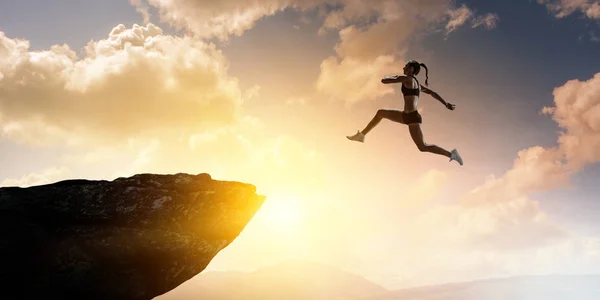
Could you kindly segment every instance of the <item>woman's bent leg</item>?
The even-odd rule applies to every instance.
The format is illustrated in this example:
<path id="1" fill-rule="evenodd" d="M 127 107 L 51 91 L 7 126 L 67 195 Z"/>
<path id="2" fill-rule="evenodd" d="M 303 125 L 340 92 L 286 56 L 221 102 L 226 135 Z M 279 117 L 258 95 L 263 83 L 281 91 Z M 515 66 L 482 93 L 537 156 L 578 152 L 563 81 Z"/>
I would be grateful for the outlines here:
<path id="1" fill-rule="evenodd" d="M 365 135 L 378 125 L 381 120 L 385 118 L 395 122 L 404 124 L 404 122 L 403 115 L 401 111 L 380 109 L 373 118 L 361 132 L 364 136 Z"/>
<path id="2" fill-rule="evenodd" d="M 413 123 L 408 125 L 411 136 L 413 140 L 417 146 L 420 151 L 424 152 L 428 152 L 436 154 L 445 156 L 451 159 L 451 152 L 448 151 L 436 145 L 432 144 L 426 144 L 423 138 L 423 134 L 419 123 Z"/>

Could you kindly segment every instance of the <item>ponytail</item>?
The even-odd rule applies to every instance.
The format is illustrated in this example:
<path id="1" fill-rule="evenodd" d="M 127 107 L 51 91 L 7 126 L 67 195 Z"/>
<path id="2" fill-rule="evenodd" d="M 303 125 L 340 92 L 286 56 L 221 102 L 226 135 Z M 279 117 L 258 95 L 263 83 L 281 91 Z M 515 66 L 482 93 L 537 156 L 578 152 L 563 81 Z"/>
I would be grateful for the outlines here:
<path id="1" fill-rule="evenodd" d="M 428 86 L 428 70 L 425 64 L 421 63 L 419 65 L 423 67 L 424 69 L 425 67 L 426 74 L 426 78 L 425 85 Z"/>

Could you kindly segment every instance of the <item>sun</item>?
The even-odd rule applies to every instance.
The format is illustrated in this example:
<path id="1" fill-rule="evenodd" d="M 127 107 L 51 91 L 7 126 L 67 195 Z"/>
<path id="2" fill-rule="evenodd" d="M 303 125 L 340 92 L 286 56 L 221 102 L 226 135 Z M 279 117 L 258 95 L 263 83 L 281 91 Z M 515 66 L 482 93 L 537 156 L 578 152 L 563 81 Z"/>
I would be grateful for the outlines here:
<path id="1" fill-rule="evenodd" d="M 276 195 L 269 196 L 261 208 L 260 212 L 262 221 L 263 221 L 270 227 L 277 230 L 291 231 L 299 229 L 304 217 L 304 206 L 299 196 L 291 194 L 274 194 Z"/>

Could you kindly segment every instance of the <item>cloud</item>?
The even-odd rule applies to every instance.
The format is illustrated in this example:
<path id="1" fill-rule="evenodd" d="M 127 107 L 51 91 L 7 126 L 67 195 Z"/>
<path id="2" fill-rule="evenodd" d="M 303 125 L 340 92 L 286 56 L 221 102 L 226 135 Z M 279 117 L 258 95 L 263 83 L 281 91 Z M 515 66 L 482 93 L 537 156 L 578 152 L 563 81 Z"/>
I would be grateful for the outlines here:
<path id="1" fill-rule="evenodd" d="M 600 20 L 600 3 L 596 0 L 537 0 L 538 3 L 545 6 L 549 12 L 553 14 L 555 18 L 559 19 L 567 17 L 579 11 L 584 16 L 591 20 Z M 589 38 L 591 42 L 598 42 L 600 39 L 596 35 L 594 31 L 589 31 Z M 584 38 L 581 35 L 579 39 Z"/>
<path id="2" fill-rule="evenodd" d="M 473 11 L 464 5 L 457 9 L 448 11 L 450 18 L 446 26 L 447 33 L 454 31 L 458 27 L 464 25 L 467 21 L 473 17 Z"/>
<path id="3" fill-rule="evenodd" d="M 600 42 L 600 38 L 596 33 L 595 31 L 591 31 L 589 32 L 590 38 L 590 40 L 593 42 Z"/>
<path id="4" fill-rule="evenodd" d="M 543 107 L 542 113 L 550 115 L 563 130 L 557 140 L 558 145 L 550 149 L 537 146 L 519 151 L 518 156 L 512 168 L 498 178 L 492 176 L 482 185 L 472 190 L 462 198 L 462 209 L 455 208 L 454 214 L 457 218 L 475 223 L 460 228 L 478 228 L 485 231 L 485 235 L 478 234 L 478 240 L 491 242 L 495 246 L 505 245 L 509 240 L 515 244 L 540 245 L 542 241 L 569 236 L 566 232 L 553 223 L 548 216 L 543 213 L 535 200 L 530 199 L 528 195 L 539 191 L 550 190 L 569 185 L 571 176 L 580 171 L 586 166 L 600 162 L 600 89 L 600 72 L 587 81 L 571 80 L 553 91 L 555 107 Z M 454 218 L 446 216 L 441 219 L 450 220 Z M 445 209 L 446 213 L 453 209 Z"/>
<path id="5" fill-rule="evenodd" d="M 443 205 L 428 212 L 421 216 L 421 224 L 435 228 L 444 228 L 443 236 L 453 239 L 452 243 L 464 242 L 473 247 L 509 249 L 524 249 L 543 246 L 565 239 L 570 239 L 574 236 L 554 222 L 539 206 L 538 202 L 529 196 L 535 192 L 546 191 L 570 185 L 571 176 L 580 171 L 586 166 L 600 162 L 600 117 L 600 72 L 587 81 L 571 80 L 553 91 L 555 106 L 542 108 L 542 113 L 551 115 L 563 130 L 557 140 L 558 146 L 549 148 L 535 146 L 519 151 L 512 168 L 499 177 L 491 176 L 482 184 L 463 196 L 459 204 Z"/>
<path id="6" fill-rule="evenodd" d="M 555 105 L 552 107 L 544 107 L 541 113 L 550 115 L 558 124 L 563 130 L 558 139 L 560 151 L 564 154 L 566 161 L 566 167 L 570 170 L 577 171 L 589 164 L 594 164 L 600 162 L 600 119 L 600 73 L 596 73 L 593 77 L 586 81 L 574 80 L 569 81 L 562 86 L 555 88 L 553 92 Z"/>
<path id="7" fill-rule="evenodd" d="M 235 123 L 217 128 L 205 128 L 183 134 L 163 135 L 159 137 L 139 137 L 104 150 L 94 150 L 75 155 L 68 156 L 67 162 L 77 165 L 86 164 L 86 168 L 96 169 L 109 163 L 115 167 L 108 168 L 102 176 L 113 178 L 141 173 L 185 173 L 196 174 L 204 171 L 217 179 L 251 182 L 265 194 L 267 190 L 276 188 L 286 191 L 310 191 L 321 186 L 322 182 L 323 163 L 321 155 L 315 148 L 287 135 L 270 135 L 267 126 L 258 119 L 251 116 L 243 116 Z"/>
<path id="8" fill-rule="evenodd" d="M 594 2 L 587 8 L 585 12 L 587 17 L 589 18 L 596 19 L 600 19 L 600 3 L 596 2 Z"/>
<path id="9" fill-rule="evenodd" d="M 449 20 L 446 26 L 446 33 L 448 34 L 454 31 L 465 24 L 470 20 L 472 24 L 471 27 L 475 28 L 483 26 L 487 29 L 492 29 L 496 28 L 499 17 L 497 14 L 489 13 L 485 15 L 476 15 L 476 12 L 472 10 L 463 4 L 462 6 L 456 9 L 448 11 Z"/>
<path id="10" fill-rule="evenodd" d="M 463 197 L 462 203 L 470 205 L 475 205 L 506 202 L 534 192 L 549 190 L 569 185 L 571 172 L 564 166 L 562 152 L 558 149 L 552 148 L 548 149 L 536 146 L 518 152 L 517 157 L 511 169 L 506 172 L 500 177 L 491 176 L 480 186 L 471 190 L 468 194 Z"/>
<path id="11" fill-rule="evenodd" d="M 150 23 L 151 14 L 150 16 L 150 14 L 148 5 L 140 0 L 129 0 L 130 4 L 134 6 L 136 9 L 136 11 L 142 15 L 144 24 L 146 24 Z"/>
<path id="12" fill-rule="evenodd" d="M 21 178 L 15 179 L 8 178 L 0 182 L 0 187 L 13 187 L 11 186 L 25 187 L 34 186 L 52 183 L 63 180 L 70 179 L 71 172 L 69 168 L 65 167 L 59 168 L 49 168 L 44 170 L 40 172 L 32 173 L 22 176 Z"/>
<path id="13" fill-rule="evenodd" d="M 289 98 L 284 102 L 288 105 L 299 105 L 303 106 L 307 104 L 308 100 L 304 97 L 299 96 L 297 97 L 291 97 Z"/>
<path id="14" fill-rule="evenodd" d="M 447 280 L 469 280 L 486 276 L 506 276 L 538 273 L 579 273 L 593 270 L 600 265 L 600 249 L 598 239 L 579 234 L 555 219 L 543 209 L 543 200 L 536 193 L 569 187 L 573 176 L 590 165 L 600 162 L 600 79 L 600 72 L 587 80 L 571 80 L 553 90 L 554 105 L 541 109 L 542 113 L 550 115 L 561 129 L 554 147 L 532 146 L 518 151 L 511 167 L 502 174 L 490 176 L 480 184 L 461 196 L 457 202 L 435 201 L 447 181 L 444 173 L 432 172 L 410 183 L 410 187 L 392 194 L 401 196 L 403 203 L 384 206 L 384 212 L 393 211 L 394 217 L 385 218 L 385 229 L 376 231 L 387 233 L 386 238 L 391 239 L 387 228 L 391 228 L 398 241 L 387 241 L 394 252 L 392 256 L 385 256 L 390 269 L 401 269 L 398 275 L 403 283 L 410 282 L 417 284 L 436 283 Z"/>
<path id="15" fill-rule="evenodd" d="M 421 31 L 425 32 L 432 26 L 447 22 L 447 28 L 453 31 L 464 24 L 468 19 L 474 19 L 472 28 L 482 26 L 493 28 L 499 18 L 495 15 L 478 16 L 465 5 L 455 10 L 452 1 L 438 0 L 412 0 L 406 1 L 384 0 L 236 0 L 215 1 L 199 0 L 146 0 L 145 3 L 158 9 L 161 20 L 181 30 L 185 30 L 198 37 L 226 40 L 231 36 L 239 36 L 254 26 L 258 20 L 286 9 L 294 9 L 298 11 L 306 11 L 317 9 L 324 22 L 318 33 L 323 35 L 329 30 L 335 30 L 339 33 L 340 41 L 336 46 L 336 55 L 325 59 L 321 65 L 321 71 L 316 86 L 324 95 L 351 103 L 371 100 L 392 93 L 393 89 L 387 86 L 381 86 L 379 79 L 400 69 L 405 55 L 416 32 Z"/>
<path id="16" fill-rule="evenodd" d="M 123 140 L 131 136 L 150 135 L 194 128 L 217 126 L 234 122 L 239 115 L 245 95 L 239 88 L 237 80 L 227 75 L 228 62 L 214 45 L 189 37 L 176 37 L 162 34 L 162 30 L 151 24 L 144 26 L 134 25 L 131 29 L 121 25 L 115 27 L 105 39 L 89 42 L 81 59 L 66 45 L 54 45 L 50 49 L 41 51 L 29 51 L 29 41 L 8 37 L 0 31 L 0 130 L 4 137 L 18 142 L 34 144 L 45 144 L 57 142 L 75 145 Z"/>
<path id="17" fill-rule="evenodd" d="M 253 27 L 258 20 L 264 17 L 272 15 L 290 6 L 296 7 L 300 9 L 313 7 L 324 1 L 314 0 L 303 1 L 295 0 L 223 0 L 219 1 L 205 0 L 138 0 L 146 4 L 157 8 L 161 21 L 165 22 L 177 29 L 186 30 L 199 37 L 208 38 L 217 38 L 222 40 L 226 40 L 231 36 L 238 36 Z"/>
<path id="18" fill-rule="evenodd" d="M 570 238 L 570 234 L 553 221 L 548 215 L 541 210 L 538 202 L 526 196 L 521 196 L 496 203 L 484 204 L 477 206 L 470 206 L 457 204 L 439 205 L 419 216 L 415 222 L 415 227 L 422 230 L 424 234 L 437 239 L 434 243 L 439 243 L 445 247 L 496 252 L 506 252 L 519 251 L 547 246 L 555 242 Z"/>
<path id="19" fill-rule="evenodd" d="M 367 5 L 360 1 L 349 3 L 341 10 L 331 12 L 325 19 L 322 30 L 339 29 L 340 42 L 335 46 L 336 56 L 330 56 L 321 63 L 321 71 L 317 80 L 317 89 L 322 93 L 335 99 L 339 99 L 350 104 L 362 101 L 372 100 L 394 93 L 393 86 L 383 85 L 380 81 L 382 77 L 396 73 L 401 63 L 398 57 L 403 55 L 408 49 L 408 41 L 415 29 L 419 24 L 416 14 L 412 14 L 410 9 L 405 10 L 398 2 L 382 1 L 376 1 Z M 359 22 L 364 19 L 373 17 L 373 14 L 379 18 L 374 24 L 359 26 L 347 23 Z"/>
<path id="20" fill-rule="evenodd" d="M 439 204 L 435 201 L 442 193 L 444 188 L 447 187 L 448 181 L 448 174 L 438 170 L 432 169 L 427 172 L 423 175 L 406 185 L 407 186 L 398 187 L 397 194 L 402 196 L 402 201 L 394 201 L 394 207 L 389 210 L 394 211 L 394 215 L 402 214 L 402 218 L 413 215 L 417 215 L 422 212 L 437 206 Z"/>
<path id="21" fill-rule="evenodd" d="M 472 189 L 461 197 L 459 202 L 446 204 L 438 203 L 410 221 L 412 231 L 403 233 L 414 243 L 427 247 L 455 249 L 457 251 L 481 251 L 499 256 L 507 257 L 535 249 L 555 249 L 557 245 L 579 241 L 586 238 L 569 231 L 554 220 L 541 208 L 539 200 L 532 198 L 533 193 L 570 186 L 572 176 L 589 165 L 600 162 L 600 80 L 600 73 L 585 81 L 571 80 L 554 90 L 554 106 L 542 108 L 542 113 L 550 115 L 563 130 L 558 137 L 556 146 L 547 148 L 535 146 L 519 151 L 511 168 L 500 176 L 491 176 L 482 184 Z M 410 197 L 418 199 L 423 197 L 424 193 L 420 192 Z"/>
<path id="22" fill-rule="evenodd" d="M 493 29 L 497 27 L 497 24 L 499 20 L 499 15 L 490 13 L 483 16 L 479 16 L 475 18 L 474 18 L 472 26 L 472 28 L 477 28 L 475 27 L 483 26 L 487 29 Z"/>
<path id="23" fill-rule="evenodd" d="M 335 49 L 337 55 L 325 59 L 321 64 L 321 70 L 317 82 L 317 89 L 323 94 L 350 104 L 362 101 L 370 101 L 394 93 L 393 86 L 383 85 L 380 81 L 382 77 L 397 73 L 402 63 L 400 59 L 407 51 L 409 46 L 408 42 L 417 27 L 426 21 L 418 18 L 422 12 L 414 9 L 420 7 L 418 3 L 423 3 L 422 10 L 431 5 L 430 1 L 405 4 L 389 1 L 374 1 L 368 4 L 359 1 L 351 2 L 342 9 L 329 13 L 324 22 L 322 30 L 333 29 L 339 29 L 340 40 Z M 359 26 L 347 23 L 360 22 L 377 16 L 377 22 L 364 26 Z M 436 6 L 437 10 L 432 10 L 431 14 L 442 11 L 445 4 L 438 1 Z"/>
<path id="24" fill-rule="evenodd" d="M 425 32 L 433 26 L 446 22 L 446 27 L 448 34 L 463 25 L 470 19 L 475 19 L 474 28 L 484 24 L 489 28 L 494 27 L 497 19 L 496 15 L 479 16 L 465 5 L 455 10 L 450 2 L 433 0 L 429 1 L 393 1 L 382 0 L 369 2 L 357 1 L 348 1 L 344 7 L 327 14 L 320 32 L 333 29 L 339 30 L 340 42 L 335 46 L 336 56 L 330 56 L 321 63 L 321 72 L 317 81 L 317 89 L 327 96 L 344 101 L 348 104 L 364 101 L 370 101 L 394 93 L 394 88 L 380 83 L 382 77 L 398 73 L 407 59 L 405 56 L 412 44 L 418 42 L 418 34 Z"/>
<path id="25" fill-rule="evenodd" d="M 519 151 L 512 168 L 498 178 L 492 176 L 482 185 L 472 190 L 460 200 L 465 210 L 456 215 L 462 215 L 466 212 L 471 216 L 465 219 L 479 222 L 462 228 L 488 228 L 486 240 L 493 241 L 495 246 L 501 245 L 506 242 L 509 235 L 514 243 L 533 244 L 542 244 L 542 240 L 565 237 L 566 233 L 555 224 L 541 210 L 535 200 L 528 198 L 530 194 L 569 185 L 571 176 L 588 165 L 600 162 L 600 125 L 600 72 L 592 78 L 586 81 L 570 80 L 553 91 L 555 107 L 543 107 L 542 113 L 551 115 L 563 130 L 558 138 L 556 147 L 546 148 L 537 146 Z"/>
<path id="26" fill-rule="evenodd" d="M 553 13 L 556 18 L 563 18 L 568 16 L 578 11 L 582 13 L 587 17 L 591 19 L 600 19 L 600 3 L 596 0 L 536 0 L 540 4 L 545 5 L 548 10 Z"/>
<path id="27" fill-rule="evenodd" d="M 459 249 L 439 248 L 422 250 L 429 254 L 427 259 L 421 260 L 416 263 L 409 261 L 398 266 L 402 265 L 404 270 L 393 287 L 398 288 L 398 282 L 404 286 L 436 284 L 447 282 L 467 281 L 495 277 L 507 277 L 540 274 L 538 275 L 557 274 L 594 274 L 600 266 L 600 239 L 591 237 L 573 237 L 538 247 L 516 251 L 507 251 L 503 249 L 494 249 L 486 250 L 466 248 Z M 447 273 L 439 270 L 449 270 Z"/>
<path id="28" fill-rule="evenodd" d="M 349 104 L 356 103 L 361 101 L 372 100 L 394 93 L 393 87 L 386 85 L 382 85 L 380 81 L 381 74 L 390 74 L 399 68 L 393 66 L 400 64 L 391 56 L 381 56 L 373 61 L 365 62 L 351 58 L 346 58 L 341 60 L 335 57 L 330 57 L 321 63 L 321 71 L 317 83 L 317 87 L 320 91 L 333 98 L 342 100 Z"/>

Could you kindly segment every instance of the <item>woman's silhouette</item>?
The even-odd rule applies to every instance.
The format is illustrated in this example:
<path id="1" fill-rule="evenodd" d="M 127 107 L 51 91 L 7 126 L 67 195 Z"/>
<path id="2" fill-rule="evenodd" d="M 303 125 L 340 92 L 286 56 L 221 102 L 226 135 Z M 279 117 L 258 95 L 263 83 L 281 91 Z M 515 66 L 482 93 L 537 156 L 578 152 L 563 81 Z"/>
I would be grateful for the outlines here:
<path id="1" fill-rule="evenodd" d="M 421 66 L 425 68 L 426 72 L 426 78 L 425 85 L 428 86 L 428 71 L 425 65 L 414 60 L 411 60 L 404 66 L 403 71 L 406 76 L 396 75 L 383 78 L 381 82 L 385 84 L 396 83 L 402 83 L 402 91 L 405 102 L 404 111 L 380 109 L 364 129 L 351 136 L 347 136 L 348 139 L 355 141 L 364 142 L 365 136 L 370 131 L 384 118 L 396 122 L 408 125 L 411 136 L 420 151 L 425 152 L 429 152 L 449 157 L 449 161 L 456 160 L 460 165 L 464 165 L 462 159 L 456 149 L 448 151 L 436 145 L 425 143 L 420 125 L 422 122 L 421 114 L 417 111 L 417 107 L 420 91 L 428 94 L 443 104 L 450 110 L 455 110 L 455 105 L 448 103 L 440 97 L 437 93 L 426 87 L 419 84 L 418 79 L 414 76 L 418 75 Z"/>

